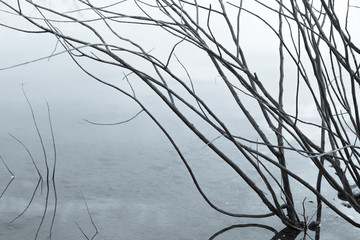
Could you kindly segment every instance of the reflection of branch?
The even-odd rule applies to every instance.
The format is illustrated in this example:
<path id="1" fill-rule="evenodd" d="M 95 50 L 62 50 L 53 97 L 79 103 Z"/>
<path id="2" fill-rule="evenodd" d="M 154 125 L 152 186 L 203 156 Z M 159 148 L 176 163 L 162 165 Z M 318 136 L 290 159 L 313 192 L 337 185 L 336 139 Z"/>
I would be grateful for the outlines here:
<path id="1" fill-rule="evenodd" d="M 83 119 L 83 120 L 91 124 L 96 125 L 119 125 L 130 121 L 136 118 L 139 114 L 143 112 L 144 111 L 143 109 L 141 110 L 132 117 L 126 120 L 118 122 L 112 123 L 98 123 L 90 121 L 91 120 Z"/>
<path id="2" fill-rule="evenodd" d="M 7 190 L 11 183 L 15 178 L 16 177 L 12 176 L 10 181 L 9 181 L 4 189 L 1 193 L 0 196 L 0 200 L 1 198 Z"/>
<path id="3" fill-rule="evenodd" d="M 38 227 L 36 232 L 35 239 L 37 239 L 39 233 L 44 222 L 48 207 L 49 195 L 50 188 L 49 183 L 49 168 L 47 155 L 42 136 L 39 129 L 38 124 L 36 120 L 32 105 L 31 104 L 28 98 L 24 89 L 24 84 L 22 84 L 22 90 L 27 102 L 30 109 L 33 121 L 40 143 L 43 153 L 46 170 L 46 191 L 45 204 L 41 220 Z M 48 113 L 50 113 L 49 111 L 48 109 Z M 35 190 L 36 191 L 37 187 Z"/>
<path id="4" fill-rule="evenodd" d="M 277 234 L 278 232 L 273 228 L 267 225 L 259 224 L 254 224 L 250 223 L 248 224 L 240 224 L 232 225 L 221 230 L 212 235 L 209 239 L 209 240 L 213 240 L 214 239 L 220 235 L 230 230 L 237 228 L 246 228 L 250 227 L 261 228 L 272 231 L 273 233 Z"/>
<path id="5" fill-rule="evenodd" d="M 82 197 L 84 201 L 87 211 L 89 217 L 92 225 L 94 227 L 95 231 L 94 235 L 90 238 L 88 237 L 78 223 L 76 221 L 76 224 L 79 229 L 87 240 L 93 240 L 99 232 L 96 226 L 90 213 L 89 208 L 87 204 L 86 200 L 83 194 L 82 193 Z"/>
<path id="6" fill-rule="evenodd" d="M 50 171 L 46 151 L 38 125 L 32 106 L 27 96 L 23 86 L 22 87 L 23 93 L 25 97 L 32 115 L 32 119 L 40 141 L 41 146 L 43 151 L 46 169 L 46 189 L 45 204 L 43 213 L 38 227 L 35 236 L 36 240 L 42 227 L 47 213 L 50 194 Z M 52 144 L 54 153 L 54 160 L 51 179 L 52 181 L 52 185 L 54 193 L 54 209 L 51 222 L 49 234 L 49 238 L 51 238 L 56 214 L 57 210 L 57 195 L 55 182 L 56 160 L 57 157 L 55 139 L 52 124 L 49 104 L 47 102 L 48 118 L 50 128 L 52 140 Z M 11 134 L 9 133 L 10 136 L 23 146 L 26 151 L 30 157 L 31 161 L 37 172 L 38 176 L 38 181 L 33 192 L 31 197 L 27 205 L 24 210 L 11 221 L 11 223 L 21 217 L 29 208 L 32 203 L 40 185 L 43 183 L 43 178 L 37 165 L 30 151 L 26 145 L 20 140 Z"/>
<path id="7" fill-rule="evenodd" d="M 6 186 L 0 195 L 0 200 L 1 198 L 4 194 L 10 185 L 11 183 L 15 178 L 15 176 L 10 169 L 0 154 L 0 158 L 8 172 L 11 174 L 11 179 Z"/>
<path id="8" fill-rule="evenodd" d="M 13 222 L 23 215 L 28 209 L 32 203 L 35 195 L 41 182 L 42 182 L 42 179 L 39 178 L 39 179 L 36 186 L 30 199 L 27 205 L 23 211 L 12 220 L 9 222 L 11 223 Z"/>
<path id="9" fill-rule="evenodd" d="M 30 151 L 26 145 L 20 140 L 11 134 L 9 133 L 10 136 L 19 143 L 21 144 L 28 154 L 32 162 L 32 163 L 36 170 L 38 175 L 38 181 L 33 192 L 31 197 L 27 205 L 22 212 L 18 215 L 11 221 L 9 222 L 11 223 L 18 219 L 20 217 L 25 213 L 32 203 L 39 186 L 43 183 L 43 179 L 39 169 Z"/>
<path id="10" fill-rule="evenodd" d="M 58 203 L 57 196 L 56 185 L 55 180 L 55 176 L 57 160 L 57 155 L 55 139 L 53 129 L 51 118 L 50 109 L 48 102 L 47 101 L 48 116 L 48 120 L 50 127 L 51 135 L 52 139 L 52 143 L 54 156 L 54 160 L 52 172 L 52 184 L 54 195 L 54 209 L 49 232 L 49 238 L 51 239 L 55 218 L 57 211 L 57 201 Z"/>
<path id="11" fill-rule="evenodd" d="M 286 227 L 272 237 L 270 240 L 295 240 L 298 235 L 301 231 L 296 230 L 289 227 Z"/>

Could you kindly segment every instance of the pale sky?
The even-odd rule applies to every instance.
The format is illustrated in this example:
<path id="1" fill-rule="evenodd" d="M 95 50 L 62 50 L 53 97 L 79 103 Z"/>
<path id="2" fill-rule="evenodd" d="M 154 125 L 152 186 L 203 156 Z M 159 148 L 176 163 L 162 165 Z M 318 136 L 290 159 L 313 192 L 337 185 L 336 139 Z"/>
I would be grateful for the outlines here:
<path id="1" fill-rule="evenodd" d="M 249 65 L 250 70 L 257 73 L 265 84 L 272 87 L 278 78 L 278 67 L 279 63 L 278 54 L 278 39 L 266 25 L 258 19 L 243 11 L 241 18 L 240 42 Z M 2 68 L 48 56 L 55 52 L 63 51 L 62 45 L 57 45 L 56 38 L 47 34 L 31 34 L 21 33 L 0 27 L 1 40 L 0 53 L 7 58 L 0 58 L 0 68 Z M 147 26 L 125 25 L 116 29 L 121 36 L 131 39 L 143 46 L 145 51 L 150 51 L 162 61 L 166 61 L 173 46 L 179 40 L 161 31 L 156 31 L 152 28 Z M 177 47 L 175 54 L 182 61 L 194 80 L 199 81 L 216 82 L 218 76 L 206 55 L 185 43 Z M 225 22 L 213 13 L 210 21 L 210 25 L 215 36 L 218 41 L 229 47 L 230 51 L 234 51 L 233 43 L 228 30 L 223 31 Z M 75 65 L 66 54 L 62 56 L 55 56 L 50 59 L 40 61 L 32 65 L 41 67 L 41 72 L 46 72 L 61 65 L 65 72 L 67 68 L 76 69 Z M 55 23 L 58 28 L 65 34 L 77 36 L 85 41 L 96 39 L 89 31 L 85 32 L 75 24 Z M 243 6 L 247 9 L 253 9 L 258 14 L 266 19 L 268 23 L 276 27 L 277 23 L 277 15 L 260 7 L 252 1 L 246 0 Z M 93 72 L 111 79 L 116 76 L 122 75 L 122 70 L 102 66 L 96 63 L 86 63 Z M 352 40 L 357 43 L 360 39 L 357 24 L 360 20 L 359 8 L 350 8 L 349 30 L 352 34 Z M 14 26 L 20 26 L 26 29 L 36 29 L 29 24 L 19 20 L 19 18 L 3 12 L 0 16 L 0 22 L 4 22 Z M 39 0 L 39 4 L 45 4 L 58 10 L 65 11 L 73 9 L 75 0 L 64 3 Z M 102 33 L 108 43 L 123 45 L 124 43 L 110 35 L 110 31 L 102 31 L 106 28 L 100 22 L 94 26 Z M 188 76 L 182 67 L 173 56 L 169 66 L 185 80 Z M 130 3 L 122 3 L 115 7 L 126 14 L 140 13 L 139 9 L 133 7 Z M 139 64 L 140 69 L 146 72 L 150 71 L 151 67 L 130 56 L 126 56 L 126 60 L 134 64 Z M 95 15 L 90 11 L 83 11 L 73 15 L 86 20 Z M 237 8 L 226 5 L 230 16 L 235 23 L 237 18 Z M 10 70 L 13 74 L 15 70 L 20 76 L 24 75 L 25 69 L 31 69 L 31 65 L 25 68 L 21 67 Z M 201 12 L 199 20 L 206 29 L 207 12 Z M 28 8 L 23 4 L 24 11 L 38 17 L 36 10 Z M 285 64 L 289 72 L 287 76 L 292 77 L 294 72 L 290 64 Z M 216 1 L 211 1 L 213 8 L 220 8 Z M 352 1 L 351 4 L 356 5 L 360 1 Z M 339 10 L 343 9 L 344 5 L 338 6 Z M 49 13 L 48 18 L 55 17 Z M 153 8 L 145 8 L 152 12 Z M 78 8 L 84 5 L 76 4 Z M 1 74 L 7 74 L 4 70 Z M 294 94 L 290 91 L 289 96 Z M 5 82 L 4 78 L 0 81 Z"/>

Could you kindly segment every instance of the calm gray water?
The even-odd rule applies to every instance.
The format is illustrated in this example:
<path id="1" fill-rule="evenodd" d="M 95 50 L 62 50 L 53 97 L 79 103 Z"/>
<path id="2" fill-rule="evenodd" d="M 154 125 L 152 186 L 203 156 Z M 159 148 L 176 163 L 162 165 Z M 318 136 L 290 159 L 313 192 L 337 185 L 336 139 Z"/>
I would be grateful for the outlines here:
<path id="1" fill-rule="evenodd" d="M 95 239 L 208 239 L 214 234 L 224 228 L 237 224 L 245 224 L 243 228 L 235 228 L 217 237 L 216 239 L 271 239 L 274 235 L 273 231 L 251 224 L 262 224 L 279 231 L 284 227 L 277 218 L 256 219 L 236 219 L 217 213 L 207 205 L 195 188 L 189 175 L 181 161 L 165 137 L 150 119 L 144 114 L 140 114 L 136 119 L 123 125 L 111 126 L 97 126 L 86 123 L 83 119 L 100 122 L 114 122 L 127 119 L 136 114 L 139 109 L 129 101 L 115 92 L 88 79 L 75 68 L 58 67 L 52 71 L 41 71 L 47 64 L 35 65 L 17 70 L 1 71 L 0 92 L 0 153 L 16 177 L 0 200 L 0 239 L 12 240 L 27 239 L 34 239 L 44 211 L 47 188 L 46 184 L 39 187 L 29 208 L 21 217 L 11 223 L 27 206 L 37 185 L 38 175 L 25 149 L 7 133 L 14 135 L 28 147 L 44 178 L 46 174 L 44 159 L 40 143 L 31 118 L 31 114 L 21 90 L 20 84 L 25 82 L 25 89 L 32 103 L 47 152 L 49 167 L 52 168 L 54 161 L 45 99 L 49 102 L 57 147 L 56 190 L 58 203 L 53 229 L 52 239 L 72 240 L 85 239 L 81 230 L 91 239 L 95 231 L 86 208 L 85 199 L 92 218 L 99 232 Z M 225 209 L 241 213 L 263 213 L 267 212 L 261 201 L 234 172 L 215 156 L 170 114 L 166 112 L 159 101 L 149 96 L 146 91 L 138 91 L 139 97 L 142 97 L 174 136 L 196 174 L 203 189 L 216 204 Z M 321 234 L 321 240 L 356 239 L 360 231 L 344 221 L 325 208 Z M 50 182 L 48 209 L 37 239 L 46 239 L 49 234 L 54 208 L 54 193 Z M 297 161 L 296 156 L 288 156 L 294 165 L 309 178 L 313 178 L 310 164 Z M 222 96 L 210 91 L 215 108 L 231 109 L 231 104 Z M 246 135 L 247 125 L 235 114 L 229 114 L 225 119 L 236 127 Z M 11 178 L 4 166 L 0 163 L 0 191 L 4 189 Z M 314 197 L 302 189 L 297 189 L 295 184 L 294 192 L 300 197 L 295 201 L 300 202 L 305 198 L 314 201 Z M 314 209 L 314 203 L 307 202 L 307 215 L 312 216 Z M 326 194 L 335 201 L 336 194 L 325 190 Z M 236 159 L 237 153 L 229 149 L 230 154 Z M 213 85 L 218 91 L 221 86 L 214 81 Z M 297 239 L 302 239 L 304 234 L 300 233 Z M 309 233 L 313 239 L 315 234 Z"/>

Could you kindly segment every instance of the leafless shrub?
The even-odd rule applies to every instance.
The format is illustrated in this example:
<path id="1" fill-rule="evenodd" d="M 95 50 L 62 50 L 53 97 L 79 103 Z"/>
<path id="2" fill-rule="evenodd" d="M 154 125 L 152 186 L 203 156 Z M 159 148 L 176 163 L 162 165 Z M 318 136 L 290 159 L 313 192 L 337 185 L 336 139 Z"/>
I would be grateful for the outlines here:
<path id="1" fill-rule="evenodd" d="M 130 98 L 140 106 L 141 112 L 145 113 L 159 126 L 176 150 L 189 172 L 197 188 L 207 203 L 218 211 L 233 217 L 263 217 L 277 215 L 285 225 L 302 230 L 306 224 L 298 217 L 290 181 L 295 180 L 317 196 L 317 222 L 321 221 L 321 204 L 323 203 L 354 226 L 360 227 L 360 223 L 346 215 L 322 194 L 321 187 L 323 180 L 345 198 L 356 212 L 360 213 L 360 204 L 357 200 L 352 185 L 360 187 L 359 167 L 360 163 L 358 140 L 360 134 L 359 95 L 359 59 L 360 49 L 350 19 L 358 9 L 347 1 L 338 6 L 332 1 L 256 1 L 184 1 L 115 1 L 108 3 L 80 0 L 75 9 L 60 9 L 40 1 L 17 1 L 11 4 L 0 0 L 3 13 L 15 15 L 28 21 L 34 28 L 22 28 L 13 22 L 1 23 L 1 25 L 23 32 L 38 34 L 52 34 L 73 60 L 87 75 Z M 259 214 L 239 214 L 220 209 L 203 192 L 182 152 L 166 129 L 136 95 L 134 85 L 135 80 L 140 80 L 157 95 L 184 124 L 246 182 L 268 208 L 271 213 Z M 236 106 L 232 111 L 239 111 L 254 130 L 256 138 L 247 138 L 229 127 L 196 90 L 192 72 L 198 67 L 180 59 L 179 54 L 182 45 L 207 60 L 207 70 L 214 72 L 226 87 Z M 247 25 L 249 20 L 267 28 L 278 41 L 275 46 L 279 62 L 273 76 L 262 76 L 256 73 L 257 66 L 248 62 L 242 28 Z M 205 125 L 235 147 L 257 172 L 258 176 L 250 175 L 216 143 L 218 142 L 191 119 L 194 115 L 201 120 L 201 126 Z M 148 46 L 149 36 L 144 35 L 139 39 L 127 37 L 123 26 L 138 29 L 150 29 L 173 42 L 165 57 Z M 289 168 L 287 157 L 289 152 L 296 153 L 299 159 L 309 160 L 318 173 L 317 182 L 309 182 Z M 85 59 L 124 70 L 126 85 L 107 81 L 86 65 Z M 314 114 L 309 118 L 302 113 L 309 107 L 315 108 Z M 67 25 L 77 29 L 82 35 L 67 31 Z M 61 53 L 55 49 L 51 57 Z M 267 153 L 260 151 L 259 147 L 267 149 Z M 265 188 L 257 183 L 260 178 Z"/>

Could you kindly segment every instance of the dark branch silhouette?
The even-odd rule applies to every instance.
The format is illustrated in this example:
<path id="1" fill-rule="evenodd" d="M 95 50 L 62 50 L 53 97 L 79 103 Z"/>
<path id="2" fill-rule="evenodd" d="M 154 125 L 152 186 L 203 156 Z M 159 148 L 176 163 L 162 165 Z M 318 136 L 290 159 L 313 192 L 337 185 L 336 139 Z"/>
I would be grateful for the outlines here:
<path id="1" fill-rule="evenodd" d="M 107 86 L 134 101 L 141 109 L 136 115 L 127 120 L 114 123 L 90 123 L 100 125 L 118 125 L 130 121 L 143 112 L 149 116 L 167 137 L 185 165 L 198 191 L 210 207 L 224 214 L 235 217 L 266 217 L 275 215 L 288 227 L 298 230 L 306 230 L 309 224 L 297 214 L 294 198 L 305 198 L 293 192 L 291 182 L 295 180 L 317 197 L 316 226 L 321 222 L 322 203 L 327 205 L 331 210 L 354 226 L 360 227 L 360 223 L 347 215 L 322 194 L 321 183 L 326 182 L 348 202 L 355 214 L 360 214 L 360 206 L 355 190 L 360 189 L 360 155 L 359 148 L 360 126 L 359 102 L 360 66 L 359 61 L 360 47 L 348 17 L 357 6 L 344 5 L 346 13 L 332 1 L 309 2 L 305 0 L 277 1 L 254 1 L 250 4 L 219 1 L 178 1 L 156 0 L 149 2 L 134 0 L 132 9 L 120 7 L 130 1 L 119 1 L 109 5 L 80 0 L 81 6 L 64 12 L 40 3 L 20 0 L 11 4 L 0 0 L 2 13 L 14 15 L 27 21 L 35 29 L 23 29 L 14 22 L 3 24 L 11 29 L 32 34 L 48 33 L 54 36 L 61 51 L 54 50 L 48 58 L 67 53 L 78 67 L 91 78 Z M 189 164 L 171 134 L 137 95 L 135 81 L 139 81 L 161 99 L 169 112 L 173 113 L 183 124 L 245 182 L 269 210 L 269 214 L 235 213 L 219 208 L 202 190 Z M 253 137 L 246 137 L 242 132 L 236 131 L 196 88 L 196 79 L 208 76 L 179 56 L 184 46 L 194 56 L 198 55 L 206 58 L 206 66 L 226 89 L 225 93 L 235 104 L 232 110 L 244 117 L 238 124 L 246 123 Z M 262 75 L 260 67 L 250 61 L 246 43 L 249 39 L 241 30 L 249 22 L 268 29 L 270 33 L 264 37 L 278 41 L 274 45 L 270 40 L 267 47 L 276 49 L 278 67 L 272 70 L 272 75 Z M 136 31 L 146 28 L 162 34 L 169 40 L 170 48 L 162 46 L 146 47 L 148 36 L 138 39 L 128 37 L 125 32 L 119 30 L 123 25 L 130 26 Z M 127 85 L 110 82 L 98 76 L 96 69 L 88 68 L 82 59 L 123 70 Z M 311 164 L 317 175 L 316 182 L 311 182 L 291 168 L 291 161 L 303 161 Z M 240 152 L 241 159 L 234 159 L 222 145 L 205 128 L 210 129 Z M 73 27 L 87 33 L 83 36 L 65 35 L 65 25 L 71 23 Z M 46 168 L 46 197 L 48 201 L 50 173 L 45 149 L 44 156 Z M 242 168 L 240 161 L 249 163 L 253 171 Z M 34 122 L 43 149 L 42 139 L 32 112 Z M 288 159 L 289 153 L 297 155 L 297 160 Z M 306 114 L 310 108 L 315 109 L 310 118 Z M 168 49 L 165 58 L 158 50 Z M 4 71 L 22 64 L 0 68 Z M 28 14 L 24 8 L 34 10 Z M 45 205 L 43 219 L 48 210 Z"/>

